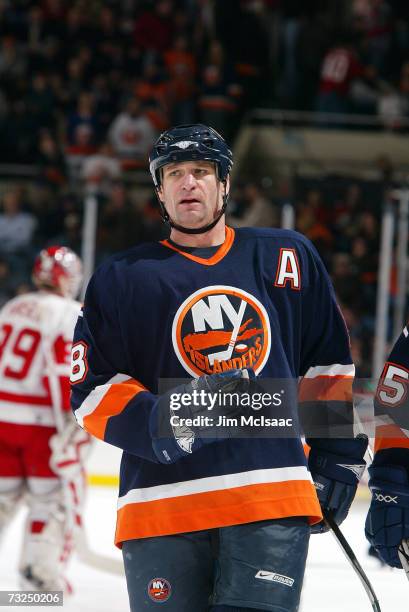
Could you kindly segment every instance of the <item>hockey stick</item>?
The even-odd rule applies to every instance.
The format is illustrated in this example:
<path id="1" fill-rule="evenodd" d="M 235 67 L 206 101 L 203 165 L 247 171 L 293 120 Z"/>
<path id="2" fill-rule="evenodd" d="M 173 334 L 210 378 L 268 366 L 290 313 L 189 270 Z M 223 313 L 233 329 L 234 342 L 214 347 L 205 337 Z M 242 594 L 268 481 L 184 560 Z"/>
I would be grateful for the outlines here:
<path id="1" fill-rule="evenodd" d="M 366 574 L 360 564 L 348 542 L 336 523 L 330 513 L 324 511 L 323 514 L 324 518 L 324 522 L 331 531 L 341 549 L 356 573 L 362 584 L 370 600 L 374 612 L 381 612 L 380 605 L 372 586 Z"/>

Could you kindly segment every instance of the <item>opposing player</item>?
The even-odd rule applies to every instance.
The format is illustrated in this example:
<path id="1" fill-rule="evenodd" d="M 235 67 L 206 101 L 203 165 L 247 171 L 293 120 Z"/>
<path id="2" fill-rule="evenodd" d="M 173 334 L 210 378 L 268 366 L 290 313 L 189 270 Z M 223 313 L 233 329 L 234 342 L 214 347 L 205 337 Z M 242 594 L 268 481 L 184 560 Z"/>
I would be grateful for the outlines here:
<path id="1" fill-rule="evenodd" d="M 351 390 L 354 371 L 349 350 L 348 335 L 323 264 L 309 241 L 295 232 L 270 229 L 234 229 L 225 226 L 224 214 L 229 196 L 232 153 L 218 132 L 202 124 L 174 127 L 160 136 L 150 156 L 150 168 L 163 217 L 170 227 L 170 238 L 160 243 L 141 245 L 111 258 L 98 269 L 89 283 L 82 316 L 78 319 L 73 344 L 72 405 L 79 423 L 90 433 L 123 449 L 116 535 L 116 545 L 122 546 L 131 610 L 156 610 L 158 601 L 164 610 L 175 612 L 274 610 L 295 612 L 298 607 L 312 523 L 322 529 L 320 504 L 341 523 L 355 494 L 365 446 L 363 440 L 311 438 L 310 467 L 316 482 L 317 496 L 298 432 L 285 437 L 260 437 L 253 431 L 242 438 L 234 420 L 244 413 L 244 405 L 237 408 L 230 425 L 219 430 L 210 416 L 225 415 L 224 397 L 243 394 L 255 388 L 253 376 L 291 381 L 304 376 L 300 399 L 317 431 L 331 420 L 327 412 L 332 407 L 333 426 L 340 426 L 345 436 L 352 411 Z M 297 402 L 283 399 L 285 415 L 297 421 Z M 216 398 L 211 413 L 206 398 Z M 185 384 L 168 380 L 188 376 Z"/>
<path id="2" fill-rule="evenodd" d="M 69 384 L 70 356 L 74 326 L 80 310 L 80 304 L 74 300 L 82 280 L 82 265 L 75 253 L 66 247 L 54 246 L 41 251 L 34 263 L 33 281 L 39 290 L 14 298 L 4 306 L 0 315 L 0 534 L 14 516 L 19 502 L 24 500 L 29 507 L 19 567 L 20 581 L 22 589 L 71 591 L 64 575 L 64 570 L 72 548 L 73 527 L 81 518 L 81 500 L 83 496 L 84 476 L 81 458 L 89 444 L 89 435 L 78 427 L 69 408 Z"/>
<path id="3" fill-rule="evenodd" d="M 384 366 L 377 388 L 375 400 L 376 431 L 375 452 L 373 463 L 369 469 L 370 478 L 369 482 L 372 498 L 365 525 L 366 537 L 383 562 L 392 567 L 403 568 L 409 574 L 409 407 L 408 398 L 409 376 L 409 333 L 406 326 L 393 348 Z M 402 552 L 401 558 L 398 551 L 401 546 Z"/>

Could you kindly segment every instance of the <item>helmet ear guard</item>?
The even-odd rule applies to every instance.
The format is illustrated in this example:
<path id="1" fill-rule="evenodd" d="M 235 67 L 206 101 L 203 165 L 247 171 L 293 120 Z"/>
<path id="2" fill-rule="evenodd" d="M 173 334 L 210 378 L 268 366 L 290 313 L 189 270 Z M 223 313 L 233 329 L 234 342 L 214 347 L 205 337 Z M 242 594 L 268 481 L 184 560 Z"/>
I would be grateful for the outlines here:
<path id="1" fill-rule="evenodd" d="M 224 139 L 215 129 L 201 124 L 177 126 L 161 134 L 155 144 L 149 157 L 150 170 L 159 203 L 162 219 L 173 228 L 188 234 L 197 234 L 206 232 L 213 228 L 223 215 L 226 209 L 228 199 L 227 186 L 227 180 L 233 164 L 233 156 Z M 168 164 L 197 160 L 214 162 L 218 180 L 224 184 L 223 206 L 215 220 L 211 224 L 198 228 L 185 228 L 174 223 L 167 212 L 164 203 L 160 198 L 159 192 L 162 182 L 162 168 Z"/>

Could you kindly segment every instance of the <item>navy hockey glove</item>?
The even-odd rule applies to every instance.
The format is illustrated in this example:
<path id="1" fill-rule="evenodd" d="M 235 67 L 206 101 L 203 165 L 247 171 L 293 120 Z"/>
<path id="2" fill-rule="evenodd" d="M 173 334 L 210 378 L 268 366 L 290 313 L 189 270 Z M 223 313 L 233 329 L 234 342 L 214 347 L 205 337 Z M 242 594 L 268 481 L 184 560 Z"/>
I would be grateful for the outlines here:
<path id="1" fill-rule="evenodd" d="M 255 378 L 254 370 L 248 369 L 234 369 L 219 374 L 205 375 L 177 387 L 158 397 L 152 409 L 150 420 L 150 431 L 152 439 L 152 445 L 156 456 L 161 463 L 172 463 L 210 443 L 239 435 L 240 427 L 225 427 L 215 426 L 220 416 L 239 419 L 242 410 L 240 403 L 220 401 L 225 393 L 236 393 L 249 392 Z M 210 400 L 210 395 L 213 399 L 214 405 Z"/>
<path id="2" fill-rule="evenodd" d="M 330 513 L 337 524 L 340 525 L 346 517 L 356 493 L 358 483 L 365 468 L 364 458 L 368 443 L 368 439 L 365 435 L 354 439 L 319 439 L 311 448 L 308 463 L 322 511 Z M 322 521 L 311 528 L 312 533 L 322 533 L 329 530 Z"/>
<path id="3" fill-rule="evenodd" d="M 370 476 L 369 485 L 372 495 L 372 499 L 366 520 L 365 529 L 365 534 L 369 542 L 376 550 L 381 560 L 393 567 L 403 568 L 398 555 L 398 548 L 402 540 L 409 538 L 409 485 L 408 472 L 401 466 L 373 466 L 368 469 Z"/>

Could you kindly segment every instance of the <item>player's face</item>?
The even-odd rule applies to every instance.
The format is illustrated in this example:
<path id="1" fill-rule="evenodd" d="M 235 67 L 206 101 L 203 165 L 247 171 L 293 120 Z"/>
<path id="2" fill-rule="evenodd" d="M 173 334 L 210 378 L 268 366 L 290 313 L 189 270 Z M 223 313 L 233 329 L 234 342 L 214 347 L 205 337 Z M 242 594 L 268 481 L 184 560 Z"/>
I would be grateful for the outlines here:
<path id="1" fill-rule="evenodd" d="M 215 166 L 212 162 L 200 161 L 189 161 L 166 165 L 163 169 L 162 184 L 158 194 L 164 203 L 167 211 L 173 222 L 184 227 L 191 228 L 201 227 L 212 222 L 223 203 L 224 185 L 217 179 Z"/>

